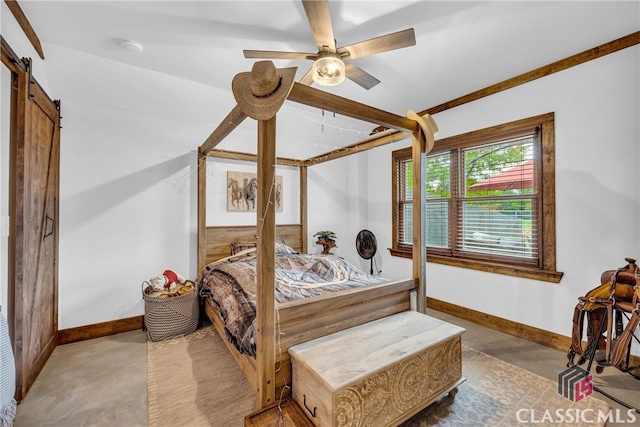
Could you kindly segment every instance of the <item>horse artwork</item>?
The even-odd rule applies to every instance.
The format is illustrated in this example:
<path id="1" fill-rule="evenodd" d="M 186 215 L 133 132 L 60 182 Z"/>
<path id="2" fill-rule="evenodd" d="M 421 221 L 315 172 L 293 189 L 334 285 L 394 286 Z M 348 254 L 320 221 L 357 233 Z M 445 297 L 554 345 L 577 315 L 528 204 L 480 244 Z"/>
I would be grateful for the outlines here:
<path id="1" fill-rule="evenodd" d="M 227 171 L 227 211 L 236 211 L 255 212 L 256 208 L 258 183 L 256 174 L 252 173 L 232 171 Z M 283 180 L 282 176 L 276 176 L 273 188 L 276 211 L 279 212 L 283 211 Z"/>
<path id="2" fill-rule="evenodd" d="M 277 211 L 282 211 L 282 183 L 280 183 L 276 182 L 276 192 L 275 196 L 276 208 Z"/>
<path id="3" fill-rule="evenodd" d="M 257 178 L 252 178 L 249 180 L 248 178 L 244 178 L 243 183 L 243 195 L 245 202 L 247 210 L 255 210 L 255 206 L 257 197 Z"/>
<path id="4" fill-rule="evenodd" d="M 244 208 L 244 197 L 243 190 L 239 184 L 237 180 L 229 177 L 228 180 L 228 185 L 227 187 L 230 191 L 231 204 L 233 208 L 239 210 Z"/>

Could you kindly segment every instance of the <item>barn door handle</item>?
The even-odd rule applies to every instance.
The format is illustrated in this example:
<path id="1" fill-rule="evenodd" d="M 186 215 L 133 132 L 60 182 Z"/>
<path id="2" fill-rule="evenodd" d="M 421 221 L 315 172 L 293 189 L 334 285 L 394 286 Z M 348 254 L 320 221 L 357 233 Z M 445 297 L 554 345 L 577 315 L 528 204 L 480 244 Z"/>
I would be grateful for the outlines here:
<path id="1" fill-rule="evenodd" d="M 47 214 L 46 213 L 45 229 L 45 233 L 43 237 L 43 240 L 47 237 L 53 234 L 55 229 L 55 220 L 52 218 Z M 51 228 L 49 232 L 46 232 L 48 223 L 50 222 L 51 224 Z"/>

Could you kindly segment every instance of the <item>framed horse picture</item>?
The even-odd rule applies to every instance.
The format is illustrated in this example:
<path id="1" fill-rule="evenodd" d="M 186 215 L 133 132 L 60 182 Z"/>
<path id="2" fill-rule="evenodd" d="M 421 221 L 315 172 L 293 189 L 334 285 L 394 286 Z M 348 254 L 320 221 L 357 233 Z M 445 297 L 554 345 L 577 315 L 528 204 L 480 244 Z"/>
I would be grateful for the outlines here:
<path id="1" fill-rule="evenodd" d="M 256 208 L 257 188 L 257 175 L 252 173 L 233 171 L 227 171 L 227 211 L 240 211 L 255 212 Z M 273 188 L 275 199 L 276 212 L 283 212 L 283 180 L 282 176 L 276 175 Z"/>

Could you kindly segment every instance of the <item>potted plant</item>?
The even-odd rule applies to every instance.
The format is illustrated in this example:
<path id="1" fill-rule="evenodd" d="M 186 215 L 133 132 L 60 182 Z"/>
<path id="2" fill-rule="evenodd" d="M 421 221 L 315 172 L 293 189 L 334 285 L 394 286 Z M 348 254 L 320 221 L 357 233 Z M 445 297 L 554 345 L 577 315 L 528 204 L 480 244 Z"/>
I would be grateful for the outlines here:
<path id="1" fill-rule="evenodd" d="M 322 254 L 331 254 L 330 250 L 334 247 L 338 247 L 335 242 L 337 238 L 336 234 L 332 231 L 317 231 L 313 237 L 317 237 L 316 245 L 317 244 L 323 245 Z"/>

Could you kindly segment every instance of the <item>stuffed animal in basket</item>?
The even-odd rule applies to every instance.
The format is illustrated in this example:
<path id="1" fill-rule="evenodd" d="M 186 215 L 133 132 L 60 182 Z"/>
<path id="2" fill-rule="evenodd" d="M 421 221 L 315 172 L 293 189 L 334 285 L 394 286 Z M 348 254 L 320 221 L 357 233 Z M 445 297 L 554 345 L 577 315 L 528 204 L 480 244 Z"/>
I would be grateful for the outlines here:
<path id="1" fill-rule="evenodd" d="M 156 291 L 160 292 L 164 291 L 175 292 L 176 284 L 183 284 L 187 281 L 184 277 L 177 273 L 172 270 L 167 269 L 161 275 L 150 278 L 149 282 L 152 288 Z"/>

